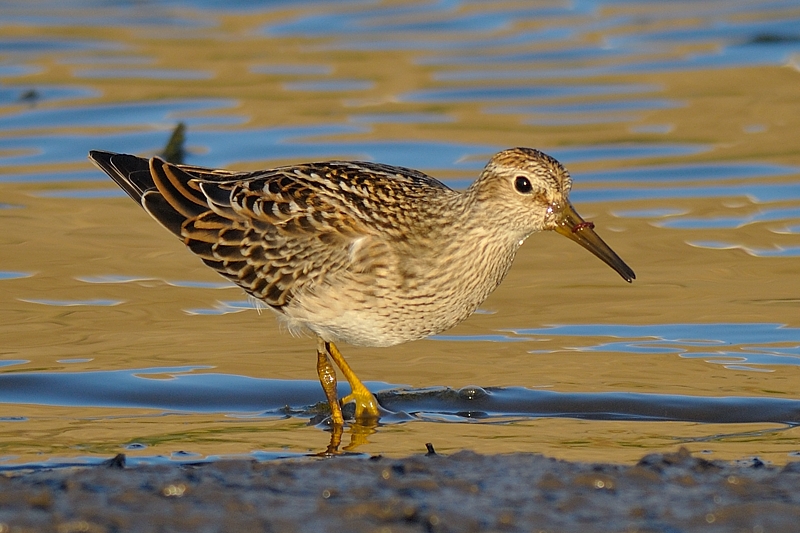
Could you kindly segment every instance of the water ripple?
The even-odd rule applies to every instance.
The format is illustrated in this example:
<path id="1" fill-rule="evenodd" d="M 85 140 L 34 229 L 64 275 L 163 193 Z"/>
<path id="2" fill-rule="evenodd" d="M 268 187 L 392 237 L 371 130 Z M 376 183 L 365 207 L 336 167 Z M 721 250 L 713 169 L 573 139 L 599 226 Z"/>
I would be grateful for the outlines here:
<path id="1" fill-rule="evenodd" d="M 99 306 L 104 307 L 115 306 L 124 303 L 124 300 L 106 299 L 65 300 L 51 299 L 34 299 L 18 298 L 19 301 L 43 305 L 61 307 L 86 306 Z"/>
<path id="2" fill-rule="evenodd" d="M 0 403 L 80 407 L 142 408 L 173 412 L 242 414 L 255 413 L 262 417 L 314 417 L 316 405 L 325 399 L 318 382 L 260 379 L 228 374 L 196 372 L 210 367 L 187 366 L 183 367 L 84 372 L 17 372 L 0 374 Z M 566 393 L 528 389 L 520 387 L 494 388 L 469 387 L 469 393 L 444 387 L 411 389 L 380 382 L 367 382 L 368 388 L 375 393 L 381 405 L 396 414 L 405 413 L 412 417 L 387 416 L 384 423 L 407 422 L 412 419 L 462 422 L 498 419 L 553 417 L 601 420 L 658 421 L 687 421 L 709 423 L 744 423 L 769 422 L 795 425 L 800 423 L 800 400 L 764 397 L 702 397 L 661 394 L 624 393 Z M 349 386 L 340 385 L 339 395 L 348 394 Z"/>
<path id="3" fill-rule="evenodd" d="M 703 248 L 717 250 L 722 250 L 739 249 L 752 256 L 757 257 L 796 257 L 800 256 L 800 246 L 786 246 L 760 247 L 752 246 L 736 243 L 730 243 L 719 241 L 687 241 L 687 244 L 699 248 Z"/>
<path id="4" fill-rule="evenodd" d="M 711 363 L 721 364 L 727 368 L 762 370 L 752 365 L 800 365 L 800 329 L 772 323 L 746 323 L 742 324 L 712 323 L 708 324 L 603 325 L 566 325 L 543 328 L 513 330 L 513 334 L 523 337 L 528 336 L 535 340 L 558 338 L 585 339 L 594 342 L 583 346 L 571 347 L 570 350 L 585 352 L 606 352 L 667 354 L 671 353 L 690 358 L 702 358 Z"/>
<path id="5" fill-rule="evenodd" d="M 177 121 L 184 121 L 187 125 L 196 127 L 212 124 L 241 124 L 246 120 L 242 117 L 204 117 L 196 114 L 212 111 L 234 108 L 237 104 L 235 100 L 227 99 L 200 99 L 198 100 L 173 100 L 150 102 L 100 104 L 85 106 L 74 106 L 63 108 L 31 109 L 0 117 L 0 129 L 68 128 L 110 126 L 119 127 L 123 125 L 130 127 L 159 125 L 163 128 L 172 128 Z"/>
<path id="6" fill-rule="evenodd" d="M 21 279 L 30 277 L 34 275 L 34 272 L 10 271 L 0 271 L 0 280 Z"/>

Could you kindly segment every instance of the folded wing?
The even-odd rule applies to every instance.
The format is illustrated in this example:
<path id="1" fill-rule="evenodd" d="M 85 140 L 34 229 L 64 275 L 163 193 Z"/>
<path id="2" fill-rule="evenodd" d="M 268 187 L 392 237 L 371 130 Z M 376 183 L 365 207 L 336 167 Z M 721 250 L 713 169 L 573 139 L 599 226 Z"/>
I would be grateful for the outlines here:
<path id="1" fill-rule="evenodd" d="M 124 154 L 92 151 L 89 158 L 164 227 L 182 240 L 188 248 L 219 273 L 277 310 L 288 304 L 299 291 L 312 289 L 326 278 L 348 268 L 352 260 L 351 247 L 356 240 L 363 247 L 365 238 L 369 239 L 363 223 L 343 210 L 323 183 L 327 180 L 311 169 L 305 172 L 285 168 L 253 173 L 236 173 L 168 163 L 158 158 L 146 159 Z"/>

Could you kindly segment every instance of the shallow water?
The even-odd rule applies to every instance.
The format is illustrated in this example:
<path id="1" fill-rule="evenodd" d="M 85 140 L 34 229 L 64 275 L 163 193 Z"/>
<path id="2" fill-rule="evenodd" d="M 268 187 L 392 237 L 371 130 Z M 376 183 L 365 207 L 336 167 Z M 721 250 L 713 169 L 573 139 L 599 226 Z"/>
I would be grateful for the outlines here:
<path id="1" fill-rule="evenodd" d="M 780 464 L 800 455 L 800 281 L 800 92 L 800 10 L 795 2 L 586 2 L 560 3 L 468 3 L 277 2 L 266 8 L 247 2 L 70 3 L 5 3 L 0 8 L 0 465 L 86 461 L 122 452 L 140 461 L 243 455 L 264 458 L 323 451 L 329 442 L 318 406 L 324 398 L 315 377 L 314 341 L 282 333 L 270 313 L 259 313 L 238 289 L 216 277 L 85 160 L 89 149 L 158 154 L 178 121 L 187 124 L 187 163 L 240 169 L 330 158 L 360 158 L 421 169 L 458 188 L 470 183 L 494 151 L 516 144 L 540 148 L 560 159 L 574 175 L 573 203 L 638 274 L 631 286 L 580 248 L 555 235 L 536 235 L 527 241 L 506 281 L 469 321 L 431 339 L 381 350 L 341 346 L 352 366 L 390 411 L 376 428 L 347 428 L 344 443 L 350 451 L 398 456 L 421 451 L 429 441 L 442 453 L 466 448 L 484 452 L 534 451 L 579 460 L 628 461 L 682 444 L 711 458 L 760 457 Z"/>

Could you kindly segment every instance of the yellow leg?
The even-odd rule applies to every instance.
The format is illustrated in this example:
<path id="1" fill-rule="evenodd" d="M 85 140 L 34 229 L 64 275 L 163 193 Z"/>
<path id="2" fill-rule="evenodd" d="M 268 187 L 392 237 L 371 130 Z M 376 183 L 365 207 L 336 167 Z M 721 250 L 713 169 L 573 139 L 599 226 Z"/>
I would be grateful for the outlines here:
<path id="1" fill-rule="evenodd" d="M 338 402 L 336 372 L 329 359 L 327 353 L 327 343 L 318 338 L 318 353 L 317 370 L 320 382 L 329 404 L 331 412 L 331 420 L 334 426 L 342 426 L 344 421 L 341 408 Z"/>
<path id="2" fill-rule="evenodd" d="M 365 387 L 349 366 L 342 355 L 332 342 L 325 342 L 325 348 L 330 355 L 332 360 L 340 369 L 350 385 L 352 393 L 342 399 L 342 405 L 351 401 L 355 401 L 355 417 L 356 421 L 373 421 L 379 418 L 378 404 L 377 401 L 370 391 Z"/>

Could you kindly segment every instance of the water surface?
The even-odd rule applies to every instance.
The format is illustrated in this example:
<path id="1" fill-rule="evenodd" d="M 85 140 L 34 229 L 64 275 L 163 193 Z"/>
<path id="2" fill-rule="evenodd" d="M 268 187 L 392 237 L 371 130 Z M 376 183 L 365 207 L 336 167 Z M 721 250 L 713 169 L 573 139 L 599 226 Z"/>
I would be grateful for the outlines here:
<path id="1" fill-rule="evenodd" d="M 332 158 L 354 158 L 418 168 L 457 188 L 467 187 L 493 153 L 508 146 L 535 146 L 562 160 L 574 178 L 572 201 L 638 274 L 632 286 L 571 242 L 550 233 L 529 238 L 506 281 L 466 323 L 431 339 L 381 350 L 341 346 L 351 364 L 389 411 L 378 428 L 347 428 L 344 444 L 356 452 L 404 455 L 423 451 L 427 441 L 444 453 L 466 448 L 484 452 L 535 451 L 569 459 L 623 461 L 684 445 L 711 458 L 759 457 L 781 464 L 800 453 L 797 434 L 800 381 L 800 152 L 796 140 L 800 125 L 800 9 L 793 1 L 660 3 L 586 0 L 565 4 L 434 2 L 413 4 L 358 2 L 277 2 L 265 7 L 248 2 L 54 3 L 6 3 L 0 9 L 0 460 L 5 465 L 91 461 L 122 452 L 140 461 L 242 455 L 264 458 L 323 451 L 328 443 L 312 339 L 289 337 L 270 315 L 203 266 L 85 159 L 90 148 L 157 155 L 178 122 L 187 124 L 187 163 L 240 169 Z"/>

